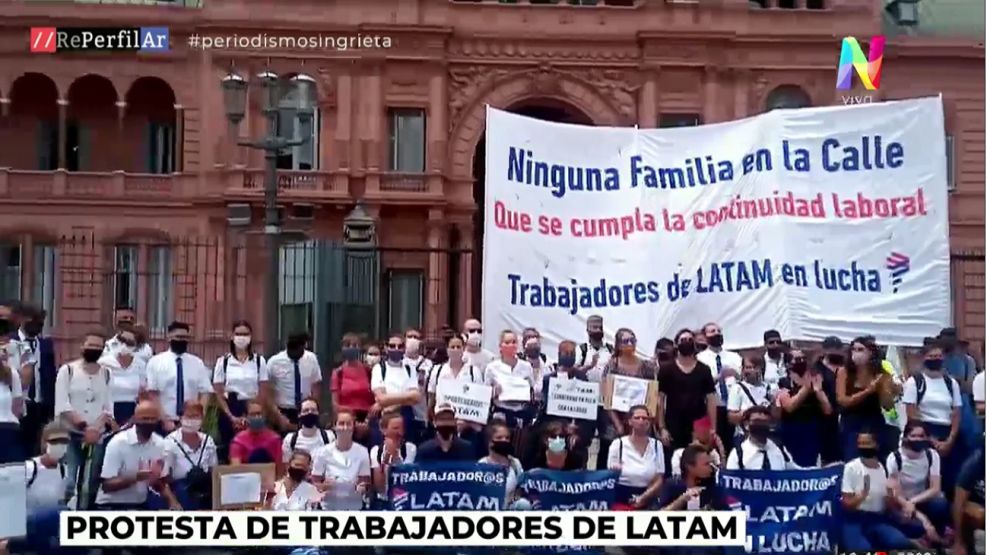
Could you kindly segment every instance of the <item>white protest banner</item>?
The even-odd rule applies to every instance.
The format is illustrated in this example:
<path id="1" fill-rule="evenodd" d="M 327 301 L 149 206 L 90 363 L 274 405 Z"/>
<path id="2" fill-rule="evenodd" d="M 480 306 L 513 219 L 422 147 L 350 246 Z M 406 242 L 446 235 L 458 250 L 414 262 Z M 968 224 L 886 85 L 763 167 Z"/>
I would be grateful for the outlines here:
<path id="1" fill-rule="evenodd" d="M 658 338 L 713 321 L 725 327 L 726 348 L 759 347 L 765 330 L 776 329 L 786 338 L 818 341 L 831 334 L 846 340 L 869 334 L 889 345 L 919 345 L 950 322 L 950 298 L 945 138 L 941 97 L 862 105 L 772 111 L 748 119 L 705 126 L 668 129 L 602 128 L 546 122 L 492 109 L 487 112 L 483 290 L 483 322 L 488 329 L 540 329 L 543 351 L 552 352 L 561 340 L 584 337 L 587 317 L 601 314 L 610 336 L 618 327 L 630 327 L 648 351 Z M 496 335 L 489 335 L 485 347 L 495 349 Z"/>
<path id="2" fill-rule="evenodd" d="M 549 378 L 548 391 L 546 397 L 546 413 L 551 416 L 589 420 L 596 420 L 600 398 L 599 383 L 570 379 L 560 379 L 556 377 Z"/>
<path id="3" fill-rule="evenodd" d="M 489 418 L 492 393 L 492 388 L 486 385 L 446 378 L 439 380 L 436 390 L 436 404 L 449 403 L 454 407 L 457 419 L 482 424 L 486 424 Z"/>

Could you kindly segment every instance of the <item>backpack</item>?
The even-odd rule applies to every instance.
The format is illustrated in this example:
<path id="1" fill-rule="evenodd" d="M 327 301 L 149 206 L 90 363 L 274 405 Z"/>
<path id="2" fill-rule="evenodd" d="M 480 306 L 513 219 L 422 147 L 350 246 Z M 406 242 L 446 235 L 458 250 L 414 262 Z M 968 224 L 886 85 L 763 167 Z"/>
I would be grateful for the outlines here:
<path id="1" fill-rule="evenodd" d="M 448 364 L 440 364 L 433 367 L 430 375 L 428 378 L 428 383 L 432 384 L 437 391 L 437 384 L 442 370 Z M 476 383 L 473 364 L 464 363 L 464 365 L 468 365 L 470 378 L 471 382 Z"/>
<path id="2" fill-rule="evenodd" d="M 295 451 L 298 438 L 299 432 L 295 431 L 292 435 L 289 445 L 291 452 Z M 330 443 L 327 431 L 321 428 L 318 428 L 320 435 L 324 445 L 328 445 Z"/>
<path id="3" fill-rule="evenodd" d="M 212 483 L 211 477 L 209 473 L 200 466 L 204 455 L 206 444 L 210 438 L 207 434 L 199 455 L 198 462 L 193 462 L 189 454 L 180 443 L 173 437 L 171 438 L 181 452 L 184 457 L 191 465 L 191 467 L 185 478 L 187 485 L 187 494 L 196 501 L 196 506 L 205 508 L 210 506 Z"/>
<path id="4" fill-rule="evenodd" d="M 902 466 L 903 460 L 900 450 L 895 450 L 892 454 L 896 464 L 899 474 L 902 470 Z M 932 449 L 926 449 L 925 451 L 926 459 L 928 463 L 930 472 L 933 464 L 933 458 Z M 928 488 L 929 476 L 926 476 L 926 482 Z M 886 467 L 885 469 L 885 473 L 888 474 Z"/>
<path id="5" fill-rule="evenodd" d="M 742 382 L 738 381 L 735 383 L 738 385 L 748 398 L 753 406 L 760 406 L 755 400 L 752 395 L 749 389 Z"/>
<path id="6" fill-rule="evenodd" d="M 388 365 L 385 361 L 380 361 L 381 375 L 381 379 L 382 381 L 386 380 L 387 371 Z M 408 377 L 412 379 L 412 371 L 410 367 L 411 366 L 403 365 L 408 373 Z M 420 368 L 420 366 L 423 361 L 418 364 Z"/>
<path id="7" fill-rule="evenodd" d="M 577 365 L 577 367 L 581 367 L 585 366 L 586 361 L 588 352 L 588 343 L 583 343 L 579 345 L 581 356 L 580 361 Z M 613 345 L 608 343 L 604 343 L 604 347 L 610 355 L 613 355 L 614 351 Z"/>
<path id="8" fill-rule="evenodd" d="M 29 489 L 35 481 L 37 477 L 39 470 L 39 466 L 37 462 L 33 459 L 29 459 L 25 462 L 32 464 L 32 472 L 31 476 L 28 480 L 26 486 Z M 60 462 L 57 465 L 60 472 L 61 477 L 64 481 L 66 474 L 66 470 L 65 465 Z"/>
<path id="9" fill-rule="evenodd" d="M 405 460 L 407 457 L 407 442 L 402 442 L 399 451 L 402 460 Z M 383 443 L 378 447 L 377 458 L 378 466 L 382 466 L 383 452 Z"/>
<path id="10" fill-rule="evenodd" d="M 745 470 L 745 466 L 743 454 L 743 442 L 741 442 L 736 446 L 735 450 L 738 460 L 738 470 Z M 774 441 L 769 439 L 768 442 L 773 443 L 778 446 L 783 456 L 783 459 L 786 465 L 791 461 L 790 457 L 786 450 L 782 447 L 778 445 Z M 765 452 L 765 458 L 768 454 Z"/>
<path id="11" fill-rule="evenodd" d="M 229 353 L 224 356 L 223 361 L 223 369 L 224 377 L 227 375 L 228 365 L 231 355 Z M 255 353 L 253 356 L 253 359 L 257 368 L 258 377 L 261 369 L 260 355 Z"/>
<path id="12" fill-rule="evenodd" d="M 915 404 L 916 406 L 920 405 L 927 391 L 927 382 L 924 375 L 920 373 L 916 373 L 913 377 L 916 387 L 916 397 Z M 955 402 L 955 396 L 953 382 L 953 378 L 945 372 L 943 375 L 944 383 L 948 389 L 951 401 Z"/>

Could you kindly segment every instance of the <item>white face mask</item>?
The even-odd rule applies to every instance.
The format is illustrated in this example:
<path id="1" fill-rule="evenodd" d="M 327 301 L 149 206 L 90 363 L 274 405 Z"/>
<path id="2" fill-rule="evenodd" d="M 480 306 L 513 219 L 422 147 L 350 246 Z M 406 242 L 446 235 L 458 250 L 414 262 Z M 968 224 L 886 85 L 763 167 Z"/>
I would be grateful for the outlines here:
<path id="1" fill-rule="evenodd" d="M 365 360 L 367 365 L 372 367 L 377 365 L 380 361 L 380 355 L 366 355 Z"/>
<path id="2" fill-rule="evenodd" d="M 236 348 L 241 349 L 246 349 L 249 344 L 250 346 L 251 340 L 251 336 L 242 336 L 238 335 L 233 337 L 233 342 Z"/>
<path id="3" fill-rule="evenodd" d="M 181 421 L 182 429 L 187 432 L 198 432 L 201 427 L 201 420 L 197 419 L 183 418 Z"/>
<path id="4" fill-rule="evenodd" d="M 852 352 L 851 357 L 852 361 L 858 366 L 866 364 L 869 358 L 868 353 L 864 352 Z"/>
<path id="5" fill-rule="evenodd" d="M 56 461 L 60 461 L 65 455 L 69 446 L 65 444 L 48 444 L 46 448 L 46 454 L 52 459 Z"/>
<path id="6" fill-rule="evenodd" d="M 468 334 L 467 339 L 467 346 L 478 347 L 482 344 L 482 335 L 478 332 L 473 332 Z"/>
<path id="7" fill-rule="evenodd" d="M 118 355 L 123 355 L 127 356 L 132 355 L 134 351 L 133 348 L 128 345 L 124 344 L 120 344 L 116 350 Z"/>

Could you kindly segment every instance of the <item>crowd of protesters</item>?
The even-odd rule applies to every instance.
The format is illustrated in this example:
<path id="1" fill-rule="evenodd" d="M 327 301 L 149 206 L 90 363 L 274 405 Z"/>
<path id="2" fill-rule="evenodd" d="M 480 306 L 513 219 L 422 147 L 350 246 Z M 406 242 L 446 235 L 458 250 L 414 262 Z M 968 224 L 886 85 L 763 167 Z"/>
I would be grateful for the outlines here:
<path id="1" fill-rule="evenodd" d="M 506 506 L 517 506 L 517 478 L 528 469 L 609 469 L 618 472 L 617 508 L 682 510 L 727 509 L 714 479 L 717 469 L 782 471 L 843 463 L 841 548 L 861 550 L 951 547 L 953 554 L 973 553 L 973 530 L 984 528 L 984 375 L 952 328 L 898 353 L 897 361 L 870 336 L 846 342 L 831 336 L 812 348 L 788 343 L 776 330 L 765 331 L 763 348 L 739 353 L 723 349 L 727 323 L 680 330 L 651 347 L 639 345 L 633 329 L 619 328 L 607 343 L 602 317 L 588 317 L 585 337 L 560 342 L 557 352 L 543 353 L 539 329 L 485 331 L 477 319 L 466 320 L 461 330 L 444 329 L 440 342 L 430 344 L 413 328 L 374 344 L 346 333 L 337 352 L 322 357 L 343 362 L 325 375 L 305 333 L 289 336 L 283 350 L 267 358 L 254 351 L 250 322 L 232 323 L 228 351 L 210 365 L 189 351 L 190 325 L 174 321 L 168 328 L 168 350 L 154 354 L 132 310 L 120 309 L 113 335 L 93 331 L 81 338 L 77 359 L 56 362 L 51 339 L 43 335 L 44 312 L 27 304 L 0 309 L 0 464 L 27 461 L 29 536 L 11 543 L 11 552 L 57 553 L 57 514 L 63 509 L 211 509 L 211 470 L 219 464 L 272 463 L 278 479 L 265 485 L 266 507 L 275 510 L 354 510 L 386 508 L 388 470 L 401 463 L 479 461 L 507 468 Z M 561 419 L 546 413 L 550 378 L 603 382 L 611 374 L 656 381 L 659 398 L 655 409 L 640 404 L 624 412 L 599 406 L 596 420 Z M 491 411 L 486 425 L 457 420 L 454 408 L 436 397 L 441 379 L 484 384 L 492 387 Z M 500 395 L 520 379 L 529 385 L 527 401 Z M 483 349 L 489 333 L 496 334 L 497 353 Z M 319 404 L 328 390 L 332 404 Z"/>

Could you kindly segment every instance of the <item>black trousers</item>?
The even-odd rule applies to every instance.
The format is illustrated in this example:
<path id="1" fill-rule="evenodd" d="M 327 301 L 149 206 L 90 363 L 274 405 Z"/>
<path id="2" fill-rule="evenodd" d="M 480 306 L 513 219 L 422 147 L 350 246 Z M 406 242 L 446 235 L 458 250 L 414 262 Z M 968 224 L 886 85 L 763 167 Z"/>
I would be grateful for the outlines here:
<path id="1" fill-rule="evenodd" d="M 40 454 L 40 444 L 41 432 L 49 420 L 47 416 L 48 413 L 46 405 L 28 400 L 25 404 L 25 415 L 20 422 L 20 432 L 21 442 L 26 456 L 31 457 Z"/>

